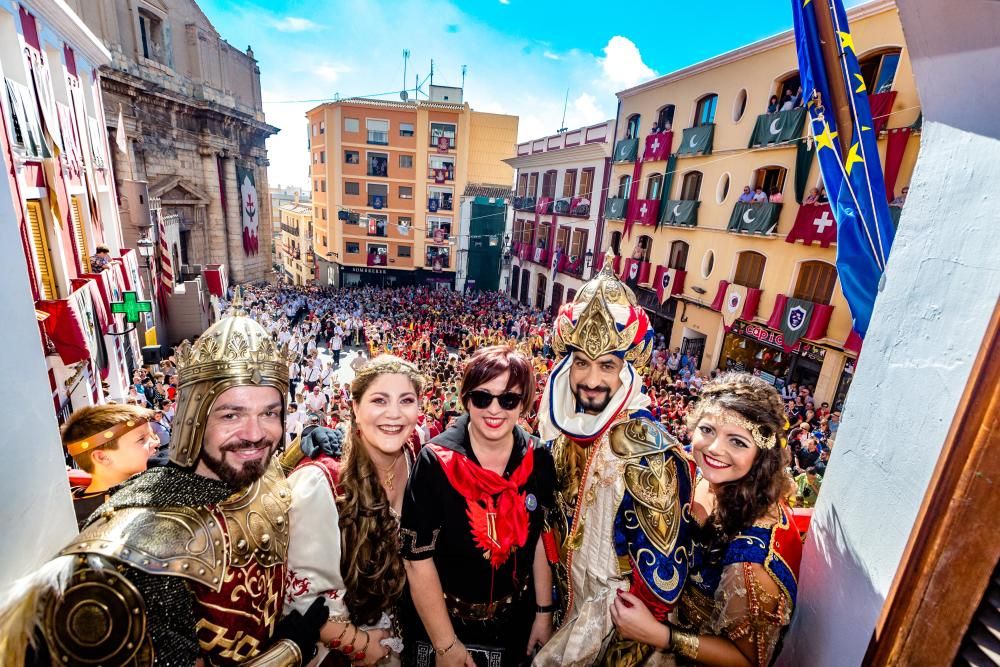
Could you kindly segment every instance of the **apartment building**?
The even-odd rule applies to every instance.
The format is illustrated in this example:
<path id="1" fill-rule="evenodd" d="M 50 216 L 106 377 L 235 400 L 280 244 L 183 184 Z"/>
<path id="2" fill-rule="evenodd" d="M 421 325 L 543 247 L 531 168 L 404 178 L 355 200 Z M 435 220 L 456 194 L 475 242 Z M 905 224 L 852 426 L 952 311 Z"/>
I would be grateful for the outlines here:
<path id="1" fill-rule="evenodd" d="M 428 284 L 454 288 L 460 232 L 459 200 L 469 184 L 509 186 L 512 170 L 501 160 L 514 154 L 518 117 L 472 111 L 469 105 L 461 101 L 461 89 L 432 87 L 429 100 L 401 102 L 354 98 L 321 105 L 307 112 L 309 128 L 314 234 L 318 284 L 345 286 L 365 284 L 382 285 Z"/>

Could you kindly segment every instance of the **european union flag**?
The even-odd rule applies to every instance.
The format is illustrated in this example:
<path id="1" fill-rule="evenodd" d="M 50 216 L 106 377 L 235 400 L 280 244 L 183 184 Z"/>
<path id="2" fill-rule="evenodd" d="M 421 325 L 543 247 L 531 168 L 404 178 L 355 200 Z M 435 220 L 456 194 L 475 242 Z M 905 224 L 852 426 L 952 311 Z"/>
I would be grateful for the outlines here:
<path id="1" fill-rule="evenodd" d="M 791 0 L 801 80 L 808 104 L 809 122 L 815 140 L 823 180 L 838 227 L 837 248 L 837 265 L 842 289 L 854 319 L 854 328 L 862 338 L 866 333 L 894 234 L 877 147 L 877 140 L 868 100 L 868 93 L 859 65 L 842 0 Z M 830 88 L 831 83 L 827 80 L 815 11 L 827 11 L 828 5 L 841 56 L 836 64 L 842 75 L 832 84 L 845 87 L 853 124 L 851 142 L 846 156 L 842 153 L 837 139 L 838 131 Z"/>

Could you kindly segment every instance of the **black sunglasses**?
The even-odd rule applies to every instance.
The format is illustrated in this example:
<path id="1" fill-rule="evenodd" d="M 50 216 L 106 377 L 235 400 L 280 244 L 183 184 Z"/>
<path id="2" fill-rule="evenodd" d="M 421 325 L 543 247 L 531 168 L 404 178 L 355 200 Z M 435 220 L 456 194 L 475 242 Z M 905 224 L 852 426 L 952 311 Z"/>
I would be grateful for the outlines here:
<path id="1" fill-rule="evenodd" d="M 481 390 L 474 390 L 466 393 L 466 396 L 476 409 L 487 409 L 492 403 L 495 398 L 503 410 L 512 410 L 518 407 L 521 403 L 523 399 L 523 395 L 515 392 L 506 392 L 499 395 L 495 395 L 489 392 Z"/>

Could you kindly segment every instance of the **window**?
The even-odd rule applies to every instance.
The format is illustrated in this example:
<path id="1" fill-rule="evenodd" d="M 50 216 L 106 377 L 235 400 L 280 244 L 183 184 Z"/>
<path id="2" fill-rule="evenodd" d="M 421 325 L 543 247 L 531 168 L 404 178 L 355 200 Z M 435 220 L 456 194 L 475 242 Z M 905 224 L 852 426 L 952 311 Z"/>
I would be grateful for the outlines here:
<path id="1" fill-rule="evenodd" d="M 370 152 L 366 154 L 367 168 L 367 175 L 377 177 L 387 177 L 388 154 L 384 153 L 374 153 Z"/>
<path id="2" fill-rule="evenodd" d="M 734 101 L 732 116 L 733 122 L 739 122 L 742 118 L 746 110 L 748 95 L 747 90 L 744 88 L 739 91 Z"/>
<path id="3" fill-rule="evenodd" d="M 659 200 L 662 186 L 662 175 L 658 174 L 654 174 L 648 178 L 647 182 L 646 199 L 653 200 Z"/>
<path id="4" fill-rule="evenodd" d="M 360 195 L 360 185 L 358 182 L 346 181 L 344 183 L 344 189 L 345 195 Z"/>
<path id="5" fill-rule="evenodd" d="M 573 231 L 569 249 L 570 261 L 575 262 L 585 254 L 587 249 L 588 234 L 588 230 L 584 229 L 577 229 Z"/>
<path id="6" fill-rule="evenodd" d="M 760 167 L 755 173 L 753 184 L 754 188 L 760 187 L 765 195 L 769 196 L 773 193 L 782 193 L 787 170 L 783 167 L 776 166 Z"/>
<path id="7" fill-rule="evenodd" d="M 430 125 L 430 146 L 435 147 L 439 147 L 444 145 L 441 141 L 442 137 L 447 138 L 448 142 L 447 144 L 448 148 L 455 148 L 456 125 L 452 123 L 442 123 L 432 122 Z"/>
<path id="8" fill-rule="evenodd" d="M 649 262 L 652 248 L 652 239 L 648 236 L 644 235 L 639 237 L 633 250 L 632 258 L 637 259 L 643 262 Z"/>
<path id="9" fill-rule="evenodd" d="M 314 124 L 311 124 L 312 135 L 315 136 L 318 134 L 318 128 L 317 124 L 313 123 Z"/>
<path id="10" fill-rule="evenodd" d="M 689 244 L 683 241 L 674 241 L 671 245 L 668 263 L 668 268 L 679 270 L 686 270 L 686 265 L 689 249 Z"/>
<path id="11" fill-rule="evenodd" d="M 359 119 L 353 118 L 345 117 L 344 122 L 344 133 L 359 133 Z"/>
<path id="12" fill-rule="evenodd" d="M 555 192 L 555 185 L 557 172 L 554 169 L 543 173 L 542 192 L 540 196 L 554 198 Z"/>
<path id="13" fill-rule="evenodd" d="M 620 178 L 618 187 L 617 198 L 628 198 L 631 182 L 631 175 L 625 175 Z"/>
<path id="14" fill-rule="evenodd" d="M 379 145 L 388 145 L 389 129 L 389 122 L 385 120 L 373 119 L 366 119 L 367 139 L 367 143 Z"/>
<path id="15" fill-rule="evenodd" d="M 628 118 L 626 128 L 626 139 L 636 139 L 639 137 L 641 116 L 638 114 L 633 114 Z"/>
<path id="16" fill-rule="evenodd" d="M 660 130 L 667 131 L 671 130 L 673 121 L 675 107 L 672 105 L 667 105 L 659 110 L 657 117 L 657 125 Z"/>
<path id="17" fill-rule="evenodd" d="M 370 214 L 368 217 L 368 236 L 387 237 L 388 216 L 380 215 Z"/>
<path id="18" fill-rule="evenodd" d="M 595 168 L 589 168 L 583 170 L 581 174 L 580 183 L 578 194 L 579 197 L 589 199 L 592 197 L 593 185 L 595 174 Z"/>
<path id="19" fill-rule="evenodd" d="M 537 193 L 538 181 L 538 173 L 533 173 L 529 175 L 528 188 L 526 196 L 531 197 L 535 197 Z"/>
<path id="20" fill-rule="evenodd" d="M 518 183 L 516 196 L 520 197 L 524 197 L 526 195 L 528 182 L 528 174 L 520 174 L 518 178 Z"/>
<path id="21" fill-rule="evenodd" d="M 621 232 L 616 231 L 612 233 L 610 240 L 610 247 L 614 252 L 615 255 L 620 255 L 620 246 L 621 242 L 622 234 Z"/>
<path id="22" fill-rule="evenodd" d="M 562 195 L 564 197 L 569 198 L 574 196 L 576 190 L 577 170 L 567 170 L 564 175 L 564 179 Z"/>
<path id="23" fill-rule="evenodd" d="M 738 254 L 736 270 L 732 283 L 756 289 L 760 289 L 766 260 L 765 256 L 759 253 L 752 251 L 743 251 Z"/>
<path id="24" fill-rule="evenodd" d="M 776 81 L 774 94 L 778 97 L 779 108 L 785 101 L 789 91 L 793 97 L 797 95 L 798 91 L 801 86 L 801 79 L 798 71 L 794 71 L 781 77 Z"/>
<path id="25" fill-rule="evenodd" d="M 730 174 L 726 172 L 721 175 L 717 188 L 717 203 L 722 204 L 728 196 L 730 185 Z"/>
<path id="26" fill-rule="evenodd" d="M 703 258 L 702 269 L 702 278 L 709 278 L 714 268 L 714 251 L 710 249 L 706 251 L 706 252 Z"/>
<path id="27" fill-rule="evenodd" d="M 320 191 L 324 193 L 326 192 L 326 179 L 321 179 L 320 183 L 321 185 Z"/>
<path id="28" fill-rule="evenodd" d="M 327 219 L 327 209 L 324 207 L 322 210 L 322 220 L 326 221 Z"/>
<path id="29" fill-rule="evenodd" d="M 868 54 L 859 59 L 859 65 L 868 93 L 872 94 L 891 91 L 900 58 L 901 49 L 895 48 Z"/>
<path id="30" fill-rule="evenodd" d="M 320 124 L 319 129 L 320 135 L 325 134 L 325 121 L 321 121 Z"/>
<path id="31" fill-rule="evenodd" d="M 801 264 L 792 297 L 823 304 L 829 304 L 832 297 L 837 278 L 837 271 L 835 266 L 821 261 L 808 261 Z"/>
<path id="32" fill-rule="evenodd" d="M 414 136 L 414 125 L 411 123 L 400 123 L 399 128 L 399 136 L 404 137 L 410 137 Z"/>
<path id="33" fill-rule="evenodd" d="M 358 151 L 352 150 L 344 150 L 344 162 L 347 164 L 353 164 L 355 165 L 360 163 L 360 156 Z"/>
<path id="34" fill-rule="evenodd" d="M 686 173 L 683 179 L 680 199 L 687 201 L 695 201 L 700 200 L 700 191 L 702 180 L 702 174 L 699 170 Z"/>
<path id="35" fill-rule="evenodd" d="M 380 209 L 388 205 L 388 185 L 376 183 L 366 183 L 367 199 L 367 205 L 376 209 Z"/>
<path id="36" fill-rule="evenodd" d="M 412 186 L 399 186 L 398 191 L 398 197 L 401 199 L 413 199 L 413 190 Z"/>
<path id="37" fill-rule="evenodd" d="M 347 242 L 345 249 L 347 254 L 358 254 L 360 251 L 359 243 L 355 242 Z"/>
<path id="38" fill-rule="evenodd" d="M 718 96 L 713 93 L 703 97 L 697 102 L 694 125 L 699 126 L 714 123 Z"/>
<path id="39" fill-rule="evenodd" d="M 144 58 L 167 64 L 164 40 L 163 23 L 160 17 L 141 7 L 138 12 L 141 47 L 141 51 Z"/>
<path id="40" fill-rule="evenodd" d="M 42 207 L 39 200 L 28 200 L 27 209 L 29 228 L 34 251 L 34 257 L 38 266 L 40 279 L 39 286 L 39 291 L 42 298 L 48 300 L 58 299 L 59 295 L 55 278 L 51 252 L 48 243 L 48 237 Z"/>
<path id="41" fill-rule="evenodd" d="M 408 235 L 410 230 L 412 227 L 412 218 L 407 216 L 400 216 L 397 220 L 397 231 L 402 235 Z"/>
<path id="42" fill-rule="evenodd" d="M 407 258 L 411 257 L 412 250 L 411 246 L 407 245 L 399 245 L 395 247 L 397 252 L 397 257 L 403 258 Z"/>
<path id="43" fill-rule="evenodd" d="M 321 151 L 320 154 L 320 162 L 321 164 L 325 164 L 325 151 Z"/>
<path id="44" fill-rule="evenodd" d="M 399 167 L 404 169 L 408 169 L 413 168 L 414 160 L 413 155 L 399 155 Z"/>

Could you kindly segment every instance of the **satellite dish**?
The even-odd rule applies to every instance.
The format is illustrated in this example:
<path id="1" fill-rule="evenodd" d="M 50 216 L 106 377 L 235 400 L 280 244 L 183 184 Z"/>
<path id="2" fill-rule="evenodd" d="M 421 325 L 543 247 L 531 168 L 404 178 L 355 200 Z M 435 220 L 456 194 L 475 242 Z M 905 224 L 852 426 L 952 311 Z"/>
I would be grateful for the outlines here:
<path id="1" fill-rule="evenodd" d="M 408 91 L 404 90 L 400 92 L 400 96 L 401 100 L 405 102 L 406 101 L 408 100 Z"/>

